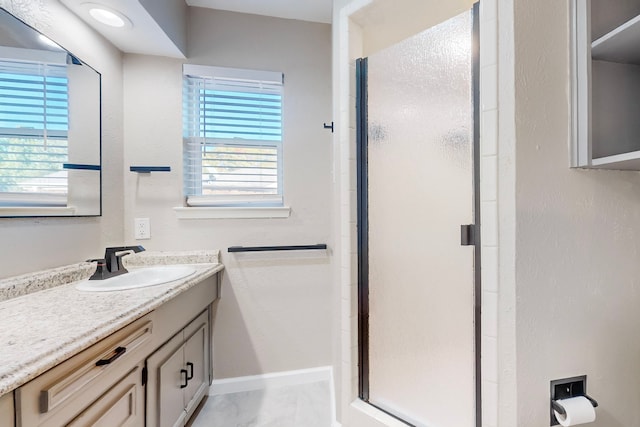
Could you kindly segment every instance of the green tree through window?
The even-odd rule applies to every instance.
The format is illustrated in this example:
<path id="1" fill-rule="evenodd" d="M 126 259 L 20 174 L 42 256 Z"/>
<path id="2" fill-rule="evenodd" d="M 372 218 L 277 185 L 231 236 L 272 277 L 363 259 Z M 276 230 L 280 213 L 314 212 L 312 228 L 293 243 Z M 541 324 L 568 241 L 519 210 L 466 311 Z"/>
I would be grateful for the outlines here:
<path id="1" fill-rule="evenodd" d="M 67 194 L 67 177 L 62 164 L 67 161 L 68 155 L 67 135 L 69 126 L 68 111 L 68 82 L 65 65 L 0 60 L 0 201 L 3 193 L 46 193 Z"/>

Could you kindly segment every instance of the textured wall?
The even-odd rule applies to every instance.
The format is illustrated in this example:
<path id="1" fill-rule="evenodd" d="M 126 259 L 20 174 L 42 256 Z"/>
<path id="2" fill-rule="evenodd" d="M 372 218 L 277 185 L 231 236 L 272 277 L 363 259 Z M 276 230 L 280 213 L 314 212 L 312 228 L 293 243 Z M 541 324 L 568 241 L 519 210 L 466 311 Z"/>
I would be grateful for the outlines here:
<path id="1" fill-rule="evenodd" d="M 188 63 L 284 72 L 284 198 L 293 211 L 287 219 L 226 219 L 178 220 L 172 208 L 182 205 L 182 62 L 171 59 L 127 54 L 124 61 L 126 164 L 146 164 L 171 165 L 172 172 L 146 175 L 125 173 L 126 193 L 125 234 L 129 242 L 133 241 L 133 218 L 150 217 L 152 240 L 138 242 L 151 249 L 194 249 L 215 248 L 223 250 L 234 245 L 295 244 L 326 242 L 330 243 L 331 206 L 330 133 L 322 128 L 323 121 L 331 121 L 331 32 L 330 25 L 192 8 L 188 36 Z M 233 255 L 223 252 L 223 261 L 226 267 L 221 299 L 216 317 L 214 336 L 216 378 L 257 374 L 331 364 L 333 310 L 331 304 L 332 290 L 329 266 L 331 256 L 325 252 L 246 254 Z"/>
<path id="2" fill-rule="evenodd" d="M 588 390 L 601 404 L 594 427 L 627 427 L 640 425 L 640 373 L 638 366 L 640 347 L 637 331 L 640 320 L 640 264 L 638 260 L 640 243 L 640 176 L 635 172 L 573 170 L 569 168 L 568 147 L 570 138 L 568 37 L 569 20 L 567 3 L 554 0 L 524 1 L 515 1 L 515 28 L 516 210 L 516 321 L 518 427 L 535 427 L 549 425 L 549 380 L 584 374 L 588 375 Z"/>
<path id="3" fill-rule="evenodd" d="M 123 208 L 122 187 L 122 65 L 120 52 L 55 0 L 1 0 L 0 5 L 57 42 L 86 62 L 102 74 L 103 217 L 97 218 L 19 219 L 0 218 L 0 278 L 81 261 L 102 255 L 104 246 L 122 244 L 122 212 Z"/>

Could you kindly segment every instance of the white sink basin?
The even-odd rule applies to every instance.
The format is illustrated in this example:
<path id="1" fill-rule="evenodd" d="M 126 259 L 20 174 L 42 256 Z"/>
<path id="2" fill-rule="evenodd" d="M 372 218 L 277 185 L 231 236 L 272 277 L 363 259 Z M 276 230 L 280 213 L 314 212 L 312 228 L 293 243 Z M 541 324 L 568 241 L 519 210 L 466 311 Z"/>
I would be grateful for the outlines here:
<path id="1" fill-rule="evenodd" d="M 167 266 L 156 266 L 137 269 L 121 275 L 102 280 L 83 280 L 76 285 L 77 289 L 83 291 L 102 292 L 141 288 L 169 283 L 176 280 L 185 278 L 195 273 L 196 269 L 194 267 L 183 265 L 171 265 Z"/>

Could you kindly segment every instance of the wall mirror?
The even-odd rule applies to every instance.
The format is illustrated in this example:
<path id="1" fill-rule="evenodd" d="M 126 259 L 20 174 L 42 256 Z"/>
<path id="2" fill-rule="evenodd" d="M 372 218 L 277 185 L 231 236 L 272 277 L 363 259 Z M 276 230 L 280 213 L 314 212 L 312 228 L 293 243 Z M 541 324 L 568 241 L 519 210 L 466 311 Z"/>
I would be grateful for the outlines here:
<path id="1" fill-rule="evenodd" d="M 0 7 L 0 217 L 85 216 L 101 216 L 101 77 L 98 72 L 42 34 Z"/>

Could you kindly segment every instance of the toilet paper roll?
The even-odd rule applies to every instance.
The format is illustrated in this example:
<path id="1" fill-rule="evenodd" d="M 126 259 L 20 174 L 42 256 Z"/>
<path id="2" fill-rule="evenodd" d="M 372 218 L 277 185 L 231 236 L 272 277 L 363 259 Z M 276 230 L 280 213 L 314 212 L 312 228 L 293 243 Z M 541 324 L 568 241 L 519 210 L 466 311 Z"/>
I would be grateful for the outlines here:
<path id="1" fill-rule="evenodd" d="M 562 415 L 555 411 L 554 412 L 557 419 L 561 426 L 566 427 L 574 426 L 592 422 L 596 419 L 595 409 L 590 401 L 583 396 L 557 400 L 557 402 L 566 410 L 566 415 Z"/>

